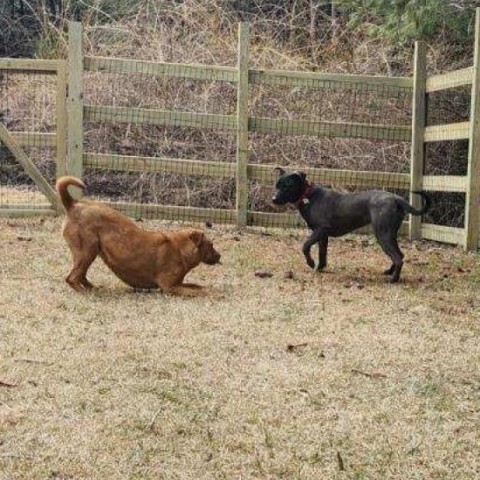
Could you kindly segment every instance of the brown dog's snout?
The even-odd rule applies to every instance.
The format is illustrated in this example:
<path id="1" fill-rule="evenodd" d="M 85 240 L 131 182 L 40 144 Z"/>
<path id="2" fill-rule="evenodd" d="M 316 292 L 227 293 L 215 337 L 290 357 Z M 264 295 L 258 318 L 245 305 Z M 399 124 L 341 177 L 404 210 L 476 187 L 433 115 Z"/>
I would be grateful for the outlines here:
<path id="1" fill-rule="evenodd" d="M 214 263 L 222 263 L 220 262 L 221 256 L 221 254 L 215 250 L 214 251 L 214 255 L 212 256 L 213 262 Z"/>
<path id="2" fill-rule="evenodd" d="M 203 262 L 210 265 L 220 263 L 221 254 L 216 250 L 210 242 L 208 242 L 205 246 L 204 244 L 203 252 L 201 248 L 202 263 Z"/>

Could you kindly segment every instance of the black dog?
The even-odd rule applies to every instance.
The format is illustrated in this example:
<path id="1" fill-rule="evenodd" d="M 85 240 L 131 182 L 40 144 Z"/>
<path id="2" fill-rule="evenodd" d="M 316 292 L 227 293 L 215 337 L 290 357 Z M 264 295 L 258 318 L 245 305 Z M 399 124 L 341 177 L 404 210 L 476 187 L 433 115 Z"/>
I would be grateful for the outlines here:
<path id="1" fill-rule="evenodd" d="M 371 223 L 377 239 L 383 250 L 392 259 L 392 266 L 383 273 L 390 275 L 391 283 L 399 281 L 404 256 L 398 245 L 397 238 L 398 231 L 407 213 L 414 215 L 421 215 L 428 211 L 431 205 L 431 199 L 423 192 L 418 191 L 412 192 L 422 196 L 425 205 L 418 211 L 399 196 L 388 192 L 373 190 L 356 193 L 342 193 L 312 185 L 307 181 L 305 172 L 286 173 L 282 168 L 276 168 L 280 175 L 276 185 L 276 192 L 272 200 L 274 204 L 281 205 L 289 203 L 294 205 L 299 211 L 312 233 L 303 245 L 303 251 L 307 264 L 314 269 L 315 263 L 310 253 L 311 247 L 317 242 L 319 246 L 319 261 L 317 269 L 322 269 L 326 266 L 327 258 L 328 236 L 338 237 Z"/>

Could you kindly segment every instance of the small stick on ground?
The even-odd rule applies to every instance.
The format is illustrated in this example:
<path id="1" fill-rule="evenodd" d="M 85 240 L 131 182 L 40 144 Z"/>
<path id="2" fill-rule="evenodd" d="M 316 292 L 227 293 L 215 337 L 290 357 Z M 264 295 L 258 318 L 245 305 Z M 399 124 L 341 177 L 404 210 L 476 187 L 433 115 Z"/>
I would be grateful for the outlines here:
<path id="1" fill-rule="evenodd" d="M 155 423 L 159 413 L 160 413 L 161 409 L 158 409 L 155 413 L 148 427 L 150 430 L 153 429 Z"/>
<path id="2" fill-rule="evenodd" d="M 296 344 L 288 344 L 286 349 L 288 350 L 286 351 L 293 351 L 295 349 L 300 347 L 304 347 L 308 345 L 307 341 L 302 343 Z"/>
<path id="3" fill-rule="evenodd" d="M 51 365 L 54 363 L 48 361 L 40 360 L 25 358 L 20 358 L 12 360 L 15 362 L 20 362 L 36 364 L 42 364 Z"/>
<path id="4" fill-rule="evenodd" d="M 355 369 L 350 370 L 354 373 L 360 374 L 366 376 L 370 378 L 387 378 L 387 375 L 384 374 L 379 372 L 371 372 L 373 373 L 366 372 L 356 369 Z"/>
<path id="5" fill-rule="evenodd" d="M 17 384 L 15 384 L 8 382 L 0 380 L 0 386 L 6 387 L 10 388 L 17 387 Z"/>

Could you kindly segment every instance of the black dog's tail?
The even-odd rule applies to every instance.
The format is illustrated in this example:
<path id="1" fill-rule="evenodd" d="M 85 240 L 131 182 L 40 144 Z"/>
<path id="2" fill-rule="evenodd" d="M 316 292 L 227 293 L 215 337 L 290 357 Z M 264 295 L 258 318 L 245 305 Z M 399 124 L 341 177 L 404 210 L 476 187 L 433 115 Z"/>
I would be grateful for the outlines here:
<path id="1" fill-rule="evenodd" d="M 412 193 L 417 194 L 421 196 L 423 200 L 423 205 L 421 209 L 417 209 L 413 207 L 407 202 L 403 198 L 399 197 L 399 203 L 406 213 L 409 213 L 416 216 L 422 215 L 427 212 L 430 208 L 432 203 L 431 199 L 429 195 L 422 191 L 412 191 Z"/>

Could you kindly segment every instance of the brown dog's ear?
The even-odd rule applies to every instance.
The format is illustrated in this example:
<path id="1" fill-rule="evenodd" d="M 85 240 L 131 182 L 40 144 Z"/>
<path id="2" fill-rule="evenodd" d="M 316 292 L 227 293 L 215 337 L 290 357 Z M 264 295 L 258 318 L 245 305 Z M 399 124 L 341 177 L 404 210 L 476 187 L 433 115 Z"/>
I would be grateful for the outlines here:
<path id="1" fill-rule="evenodd" d="M 204 234 L 202 231 L 198 230 L 193 230 L 189 235 L 191 239 L 198 248 L 202 243 L 204 239 Z"/>
<path id="2" fill-rule="evenodd" d="M 279 167 L 276 167 L 274 170 L 274 172 L 277 172 L 279 176 L 281 176 L 285 174 L 286 172 L 283 168 Z"/>

